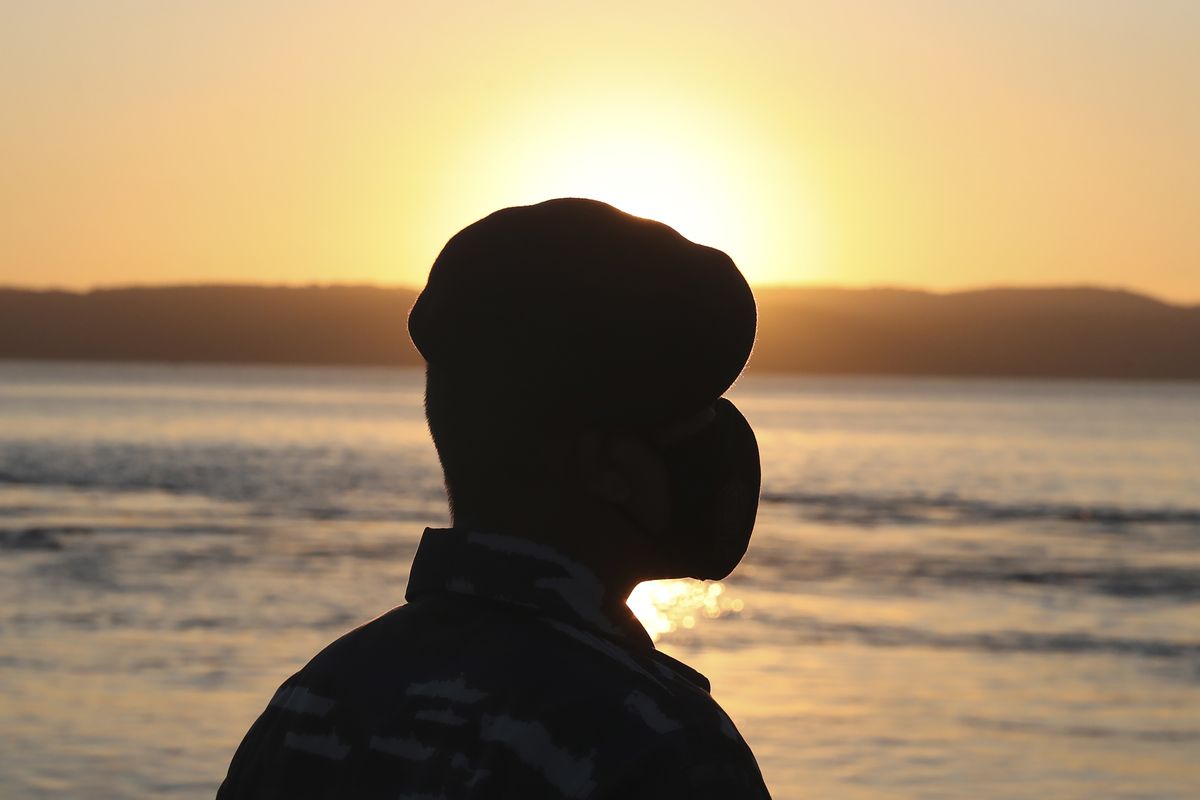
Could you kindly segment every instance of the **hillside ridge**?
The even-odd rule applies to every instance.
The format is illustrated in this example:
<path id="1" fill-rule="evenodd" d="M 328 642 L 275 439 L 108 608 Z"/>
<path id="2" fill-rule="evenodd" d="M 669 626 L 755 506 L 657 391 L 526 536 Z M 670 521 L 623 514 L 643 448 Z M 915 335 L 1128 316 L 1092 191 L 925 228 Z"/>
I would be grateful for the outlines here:
<path id="1" fill-rule="evenodd" d="M 914 289 L 781 286 L 756 288 L 760 314 L 759 336 L 749 368 L 754 371 L 854 374 L 1169 379 L 1200 380 L 1200 307 L 1174 305 L 1133 292 L 1095 287 L 1024 288 L 1002 287 L 940 293 Z M 237 363 L 416 365 L 423 363 L 407 337 L 405 318 L 418 290 L 360 285 L 286 287 L 226 284 L 137 286 L 81 292 L 0 288 L 0 358 Z"/>

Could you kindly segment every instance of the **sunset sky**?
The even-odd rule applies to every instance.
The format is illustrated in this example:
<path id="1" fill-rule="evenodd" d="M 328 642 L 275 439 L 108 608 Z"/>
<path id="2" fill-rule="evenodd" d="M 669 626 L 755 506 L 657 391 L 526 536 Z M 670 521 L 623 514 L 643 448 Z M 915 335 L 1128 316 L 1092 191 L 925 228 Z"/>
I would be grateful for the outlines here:
<path id="1" fill-rule="evenodd" d="M 223 282 L 420 284 L 440 246 L 457 229 L 496 208 L 564 195 L 591 196 L 673 225 L 692 239 L 726 249 L 755 283 L 883 284 L 944 289 L 993 285 L 1095 284 L 1133 288 L 1175 301 L 1200 302 L 1200 3 L 1189 0 L 969 2 L 502 2 L 425 3 L 280 0 L 41 0 L 0 4 L 0 284 L 79 288 L 136 283 Z"/>

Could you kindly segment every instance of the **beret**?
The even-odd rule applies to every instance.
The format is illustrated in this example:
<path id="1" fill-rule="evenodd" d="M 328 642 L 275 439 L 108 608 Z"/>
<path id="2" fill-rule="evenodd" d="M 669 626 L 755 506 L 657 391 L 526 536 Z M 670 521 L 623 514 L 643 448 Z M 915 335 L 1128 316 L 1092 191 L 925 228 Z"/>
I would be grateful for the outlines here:
<path id="1" fill-rule="evenodd" d="M 659 424 L 712 402 L 731 386 L 750 357 L 758 322 L 754 297 L 745 279 L 726 253 L 691 242 L 663 223 L 635 217 L 595 200 L 565 198 L 497 211 L 454 235 L 438 256 L 408 318 L 410 337 L 432 370 L 465 378 L 478 377 L 478 391 L 515 397 L 539 414 L 579 417 L 606 423 Z"/>

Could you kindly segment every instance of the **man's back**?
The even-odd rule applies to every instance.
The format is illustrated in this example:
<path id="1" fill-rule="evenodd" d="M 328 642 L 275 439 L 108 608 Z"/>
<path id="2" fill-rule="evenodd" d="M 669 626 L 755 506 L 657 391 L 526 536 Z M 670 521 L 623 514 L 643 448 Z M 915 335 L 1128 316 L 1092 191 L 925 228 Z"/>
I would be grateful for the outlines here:
<path id="1" fill-rule="evenodd" d="M 689 241 L 666 225 L 633 217 L 597 201 L 565 198 L 495 212 L 458 232 L 440 252 L 408 319 L 411 339 L 426 361 L 425 417 L 443 470 L 453 529 L 426 532 L 412 567 L 406 605 L 339 639 L 281 687 L 234 757 L 219 797 L 593 798 L 767 797 L 754 757 L 697 672 L 659 653 L 623 601 L 639 581 L 686 576 L 721 579 L 733 570 L 749 545 L 758 506 L 761 468 L 754 430 L 724 394 L 744 368 L 753 346 L 757 315 L 752 290 L 727 254 Z"/>
<path id="2" fill-rule="evenodd" d="M 335 641 L 281 687 L 237 752 L 218 797 L 488 797 L 767 797 L 754 757 L 726 715 L 711 698 L 704 677 L 658 651 L 624 604 L 610 599 L 592 573 L 553 550 L 515 537 L 453 530 L 427 532 L 414 563 L 407 596 L 410 602 Z"/>

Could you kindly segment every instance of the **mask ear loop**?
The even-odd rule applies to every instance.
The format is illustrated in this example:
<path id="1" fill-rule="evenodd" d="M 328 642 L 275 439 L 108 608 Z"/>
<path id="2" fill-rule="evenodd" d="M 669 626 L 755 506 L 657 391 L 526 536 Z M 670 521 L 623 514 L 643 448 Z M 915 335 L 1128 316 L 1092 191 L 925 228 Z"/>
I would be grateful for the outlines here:
<path id="1" fill-rule="evenodd" d="M 665 448 L 683 441 L 700 432 L 716 421 L 717 415 L 714 404 L 709 404 L 696 413 L 672 422 L 649 435 L 650 443 L 657 449 Z"/>
<path id="2" fill-rule="evenodd" d="M 703 431 L 716 422 L 717 414 L 715 404 L 709 404 L 696 412 L 643 435 L 653 451 L 661 456 L 662 451 L 682 442 Z M 663 546 L 662 537 L 651 532 L 629 512 L 625 506 L 618 504 L 613 504 L 616 511 L 642 538 L 656 549 L 661 550 Z"/>

